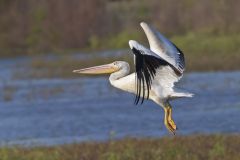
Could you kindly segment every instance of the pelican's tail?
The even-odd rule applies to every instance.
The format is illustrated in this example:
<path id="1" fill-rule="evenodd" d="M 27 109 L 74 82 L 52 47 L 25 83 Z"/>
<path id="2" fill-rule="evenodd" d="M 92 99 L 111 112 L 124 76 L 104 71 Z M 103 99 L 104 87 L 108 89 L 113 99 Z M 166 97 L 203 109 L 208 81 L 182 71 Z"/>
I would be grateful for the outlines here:
<path id="1" fill-rule="evenodd" d="M 186 92 L 175 92 L 171 94 L 171 99 L 182 98 L 190 98 L 194 96 L 194 94 Z"/>

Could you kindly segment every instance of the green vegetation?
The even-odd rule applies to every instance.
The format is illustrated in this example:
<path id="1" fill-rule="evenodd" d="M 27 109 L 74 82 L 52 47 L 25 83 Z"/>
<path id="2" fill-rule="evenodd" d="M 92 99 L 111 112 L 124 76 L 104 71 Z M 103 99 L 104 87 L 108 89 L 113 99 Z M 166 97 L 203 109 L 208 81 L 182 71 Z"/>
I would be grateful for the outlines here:
<path id="1" fill-rule="evenodd" d="M 60 146 L 50 147 L 43 147 L 25 148 L 17 147 L 5 148 L 7 147 L 0 148 L 0 155 L 1 159 L 6 160 L 78 160 L 125 160 L 163 160 L 200 160 L 204 159 L 213 160 L 238 160 L 240 156 L 239 148 L 240 146 L 240 135 L 197 135 L 195 136 L 167 137 L 159 139 L 144 139 L 126 138 L 122 140 L 111 140 L 107 142 L 89 142 L 77 144 L 64 145 Z"/>
<path id="2" fill-rule="evenodd" d="M 128 46 L 128 41 L 131 39 L 142 39 L 141 34 L 139 32 L 135 31 L 125 31 L 118 33 L 118 34 L 102 38 L 94 36 L 90 38 L 89 42 L 89 46 L 85 49 L 88 50 L 96 50 L 113 49 L 120 49 L 127 48 Z"/>
<path id="3" fill-rule="evenodd" d="M 207 55 L 216 54 L 221 54 L 219 55 L 226 54 L 231 54 L 229 55 L 235 54 L 240 52 L 240 46 L 239 48 L 240 40 L 240 34 L 224 35 L 226 34 L 220 35 L 212 35 L 196 33 L 189 33 L 184 36 L 176 36 L 171 39 L 181 48 L 185 48 L 184 49 L 187 53 L 191 51 L 191 54 L 209 54 Z"/>
<path id="4" fill-rule="evenodd" d="M 214 35 L 195 33 L 190 33 L 185 36 L 177 36 L 172 38 L 173 42 L 182 49 L 185 54 L 187 65 L 187 71 L 207 71 L 230 70 L 239 70 L 240 68 L 238 64 L 240 60 L 240 46 L 239 48 L 240 40 L 240 34 L 230 35 Z"/>

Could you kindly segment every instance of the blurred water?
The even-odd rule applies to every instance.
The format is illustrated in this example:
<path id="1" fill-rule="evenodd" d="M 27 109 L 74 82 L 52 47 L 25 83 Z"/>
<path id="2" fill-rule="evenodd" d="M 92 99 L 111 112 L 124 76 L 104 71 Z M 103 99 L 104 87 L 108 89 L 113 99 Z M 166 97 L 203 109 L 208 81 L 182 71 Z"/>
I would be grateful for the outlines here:
<path id="1" fill-rule="evenodd" d="M 149 137 L 171 136 L 166 129 L 163 123 L 163 110 L 158 106 L 150 101 L 139 106 L 134 106 L 134 96 L 111 87 L 108 81 L 108 77 L 81 77 L 78 79 L 41 79 L 15 80 L 11 78 L 14 62 L 5 60 L 1 62 L 0 83 L 0 145 L 10 145 L 14 144 L 29 145 L 51 145 L 84 141 L 113 139 L 127 136 L 134 137 Z M 179 135 L 202 133 L 206 134 L 215 133 L 240 133 L 239 123 L 240 119 L 240 72 L 216 72 L 214 73 L 195 73 L 185 74 L 178 86 L 190 92 L 195 93 L 195 97 L 190 99 L 184 99 L 173 101 L 173 117 L 179 129 L 177 133 Z"/>

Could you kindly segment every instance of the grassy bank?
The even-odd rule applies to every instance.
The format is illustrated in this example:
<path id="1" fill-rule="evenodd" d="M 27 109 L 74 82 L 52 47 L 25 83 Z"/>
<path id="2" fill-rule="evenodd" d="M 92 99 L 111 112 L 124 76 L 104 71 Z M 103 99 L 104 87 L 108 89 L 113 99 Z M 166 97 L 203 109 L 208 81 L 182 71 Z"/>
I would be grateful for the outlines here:
<path id="1" fill-rule="evenodd" d="M 122 140 L 114 141 L 102 142 L 98 143 L 96 142 L 92 142 L 52 147 L 46 147 L 24 148 L 17 147 L 11 148 L 0 148 L 0 155 L 1 159 L 8 160 L 79 160 L 140 160 L 152 160 L 150 159 L 158 160 L 162 159 L 167 160 L 200 160 L 204 159 L 213 160 L 238 160 L 240 156 L 239 148 L 240 148 L 240 135 L 212 135 L 208 136 L 204 135 L 196 135 L 198 136 L 174 137 L 169 137 L 158 139 L 140 139 L 126 138 Z"/>
<path id="2" fill-rule="evenodd" d="M 239 61 L 240 63 L 240 35 L 215 35 L 195 33 L 188 33 L 188 34 L 180 36 L 171 37 L 170 39 L 184 52 L 186 60 L 186 72 L 201 71 L 220 71 L 239 70 L 240 68 Z M 116 60 L 123 60 L 129 62 L 133 69 L 133 57 L 130 49 L 127 51 L 122 51 L 125 52 L 122 56 L 115 56 L 114 53 L 109 57 L 98 58 L 95 56 L 87 60 L 83 60 L 72 58 L 66 54 L 59 57 L 59 58 L 50 60 L 35 58 L 26 65 L 30 69 L 27 73 L 23 74 L 21 72 L 17 72 L 14 74 L 14 78 L 52 78 L 63 77 L 68 78 L 80 76 L 71 72 L 73 69 L 80 68 L 112 62 Z M 135 39 L 144 44 L 148 46 L 147 41 L 145 35 L 131 36 L 125 33 L 123 33 L 115 37 L 103 39 L 94 39 L 91 46 L 96 50 L 104 50 L 105 46 L 109 46 L 107 48 L 119 49 L 128 47 L 128 39 Z M 85 53 L 90 55 L 91 53 Z"/>
<path id="3" fill-rule="evenodd" d="M 221 35 L 215 36 L 204 34 L 198 33 L 189 33 L 188 35 L 182 36 L 173 37 L 172 40 L 184 51 L 187 65 L 187 71 L 214 71 L 225 70 L 223 71 L 230 70 L 239 70 L 240 68 L 238 64 L 240 60 L 240 46 L 239 48 L 240 40 L 240 35 L 236 34 L 237 35 Z"/>

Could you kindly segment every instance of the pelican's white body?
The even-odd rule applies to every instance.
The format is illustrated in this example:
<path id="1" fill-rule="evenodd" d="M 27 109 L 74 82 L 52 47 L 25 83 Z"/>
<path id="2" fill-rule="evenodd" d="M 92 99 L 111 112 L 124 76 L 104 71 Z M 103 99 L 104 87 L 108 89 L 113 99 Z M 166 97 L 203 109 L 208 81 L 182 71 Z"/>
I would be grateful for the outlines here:
<path id="1" fill-rule="evenodd" d="M 164 67 L 160 67 L 157 71 L 156 77 L 154 79 L 152 83 L 150 92 L 149 93 L 149 98 L 155 102 L 163 107 L 165 102 L 176 98 L 187 97 L 192 97 L 192 94 L 188 93 L 180 92 L 176 92 L 174 88 L 174 83 L 178 81 L 180 79 L 176 75 L 173 70 L 170 66 L 166 66 Z M 131 93 L 136 94 L 136 87 L 135 89 L 136 83 L 136 77 L 135 73 L 129 74 L 130 72 L 130 68 L 128 63 L 121 61 L 117 61 L 116 64 L 120 69 L 118 72 L 112 73 L 110 77 L 109 78 L 110 83 L 115 87 L 124 91 L 130 92 Z"/>

